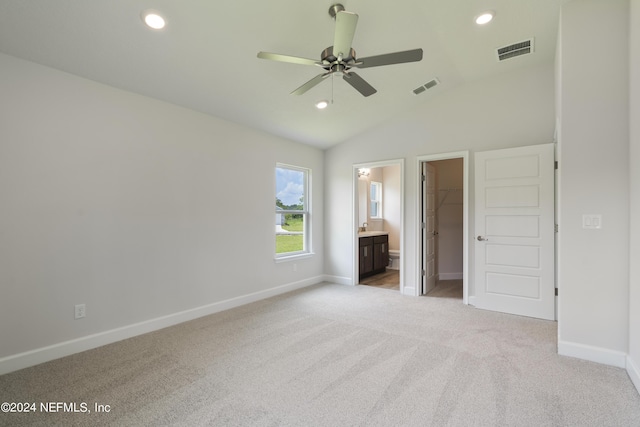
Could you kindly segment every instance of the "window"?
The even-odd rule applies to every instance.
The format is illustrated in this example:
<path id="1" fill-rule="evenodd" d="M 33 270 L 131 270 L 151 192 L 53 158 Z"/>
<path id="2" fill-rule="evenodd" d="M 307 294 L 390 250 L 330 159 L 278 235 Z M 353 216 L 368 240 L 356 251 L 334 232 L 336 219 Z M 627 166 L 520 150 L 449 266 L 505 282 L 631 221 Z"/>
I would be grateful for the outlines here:
<path id="1" fill-rule="evenodd" d="M 380 219 L 382 218 L 382 183 L 372 181 L 370 184 L 370 217 Z"/>
<path id="2" fill-rule="evenodd" d="M 296 255 L 310 253 L 310 240 L 309 236 L 310 224 L 309 218 L 310 214 L 309 203 L 309 170 L 292 166 L 277 164 L 276 169 L 275 214 L 276 222 L 275 226 L 276 242 L 276 257 L 281 258 Z"/>

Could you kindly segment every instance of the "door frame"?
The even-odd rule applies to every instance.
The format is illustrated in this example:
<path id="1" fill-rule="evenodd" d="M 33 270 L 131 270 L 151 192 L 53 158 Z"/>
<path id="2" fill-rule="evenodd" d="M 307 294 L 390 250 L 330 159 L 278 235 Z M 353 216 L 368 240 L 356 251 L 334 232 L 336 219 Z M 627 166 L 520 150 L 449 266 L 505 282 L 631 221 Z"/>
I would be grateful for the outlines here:
<path id="1" fill-rule="evenodd" d="M 422 163 L 443 160 L 456 159 L 461 158 L 463 161 L 463 300 L 463 304 L 469 304 L 469 274 L 470 270 L 469 243 L 469 214 L 470 210 L 469 195 L 470 184 L 469 177 L 469 151 L 459 151 L 446 153 L 418 156 L 416 164 L 416 200 L 421 200 L 422 194 L 421 175 L 422 167 Z M 420 237 L 416 239 L 416 277 L 418 282 L 415 287 L 415 296 L 421 296 L 422 264 L 423 251 Z M 422 203 L 416 203 L 416 217 L 414 227 L 417 236 L 421 234 Z"/>
<path id="2" fill-rule="evenodd" d="M 404 158 L 381 161 L 353 164 L 352 179 L 352 225 L 353 247 L 352 254 L 353 258 L 352 263 L 352 285 L 359 285 L 359 238 L 358 234 L 359 222 L 359 211 L 358 170 L 362 168 L 377 168 L 381 167 L 399 165 L 400 171 L 400 243 L 399 289 L 400 293 L 404 295 L 404 257 L 406 256 L 404 244 L 405 225 L 404 214 L 405 199 L 404 188 L 405 187 L 404 180 Z"/>
<path id="3" fill-rule="evenodd" d="M 438 256 L 438 235 L 437 226 L 439 198 L 437 167 L 431 162 L 422 162 L 420 172 L 422 177 L 421 182 L 421 196 L 420 200 L 421 210 L 421 216 L 419 220 L 420 226 L 420 236 L 422 253 L 421 266 L 421 288 L 420 295 L 424 295 L 434 289 L 437 284 Z M 432 244 L 432 248 L 430 249 L 430 240 Z M 431 267 L 429 263 L 433 263 Z"/>

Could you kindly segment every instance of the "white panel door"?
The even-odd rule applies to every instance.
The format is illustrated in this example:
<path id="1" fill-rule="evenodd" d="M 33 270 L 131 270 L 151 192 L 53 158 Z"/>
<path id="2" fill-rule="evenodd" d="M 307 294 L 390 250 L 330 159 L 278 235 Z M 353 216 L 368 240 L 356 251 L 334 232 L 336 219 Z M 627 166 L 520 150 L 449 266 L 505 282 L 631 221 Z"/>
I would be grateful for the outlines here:
<path id="1" fill-rule="evenodd" d="M 436 284 L 436 219 L 435 215 L 436 203 L 436 169 L 434 165 L 424 162 L 422 174 L 423 174 L 422 209 L 423 214 L 422 223 L 422 251 L 423 255 L 422 266 L 422 295 L 426 294 L 435 288 Z"/>
<path id="2" fill-rule="evenodd" d="M 551 320 L 555 320 L 555 297 L 554 188 L 554 144 L 543 144 L 534 146 L 475 153 L 475 226 L 476 232 L 475 249 L 475 305 L 479 308 Z"/>

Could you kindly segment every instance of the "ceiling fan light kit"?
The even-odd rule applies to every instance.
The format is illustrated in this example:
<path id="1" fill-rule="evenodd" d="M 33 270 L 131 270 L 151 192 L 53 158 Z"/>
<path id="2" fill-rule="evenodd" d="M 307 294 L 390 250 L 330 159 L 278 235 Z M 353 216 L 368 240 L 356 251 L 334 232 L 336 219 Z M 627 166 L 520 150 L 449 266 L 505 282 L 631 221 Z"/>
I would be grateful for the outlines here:
<path id="1" fill-rule="evenodd" d="M 321 110 L 327 108 L 327 107 L 329 104 L 329 102 L 325 100 L 320 100 L 322 101 L 319 101 L 315 104 L 316 108 Z"/>
<path id="2" fill-rule="evenodd" d="M 378 91 L 351 69 L 356 68 L 366 68 L 411 62 L 419 62 L 423 56 L 423 49 L 416 49 L 379 55 L 358 59 L 352 45 L 359 15 L 351 12 L 347 12 L 342 4 L 334 4 L 329 9 L 329 15 L 336 20 L 333 46 L 328 47 L 321 52 L 319 61 L 311 59 L 266 52 L 258 52 L 258 58 L 304 65 L 312 65 L 322 67 L 326 71 L 318 75 L 294 90 L 291 94 L 301 95 L 317 85 L 330 76 L 336 76 L 340 77 L 365 97 L 372 95 Z"/>

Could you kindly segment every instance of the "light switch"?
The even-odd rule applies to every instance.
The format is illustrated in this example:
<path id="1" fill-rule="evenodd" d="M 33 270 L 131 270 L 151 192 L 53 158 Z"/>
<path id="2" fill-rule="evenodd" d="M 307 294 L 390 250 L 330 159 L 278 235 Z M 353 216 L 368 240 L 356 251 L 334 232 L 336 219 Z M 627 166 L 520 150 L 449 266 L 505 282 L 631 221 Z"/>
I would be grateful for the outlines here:
<path id="1" fill-rule="evenodd" d="M 599 214 L 584 214 L 583 217 L 583 228 L 586 229 L 601 229 L 602 227 L 602 216 Z"/>

